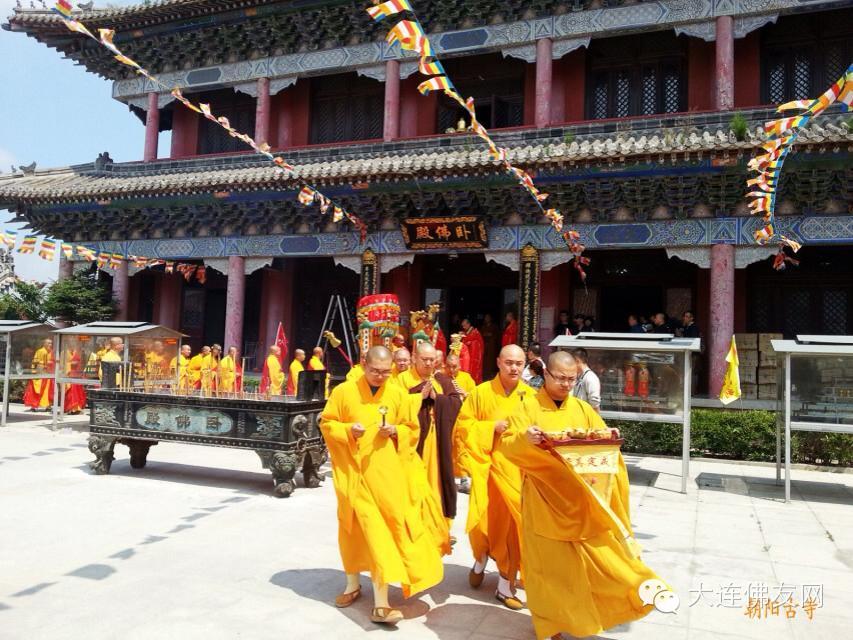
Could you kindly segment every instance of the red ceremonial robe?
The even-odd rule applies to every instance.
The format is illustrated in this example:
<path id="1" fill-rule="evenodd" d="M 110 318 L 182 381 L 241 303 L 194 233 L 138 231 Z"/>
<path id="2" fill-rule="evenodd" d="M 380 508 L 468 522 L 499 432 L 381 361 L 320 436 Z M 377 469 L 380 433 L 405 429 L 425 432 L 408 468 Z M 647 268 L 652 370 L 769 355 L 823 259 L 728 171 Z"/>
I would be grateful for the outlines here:
<path id="1" fill-rule="evenodd" d="M 503 333 L 502 340 L 502 347 L 513 344 L 518 344 L 518 325 L 516 320 L 514 320 L 508 324 Z"/>
<path id="2" fill-rule="evenodd" d="M 463 344 L 467 346 L 470 354 L 470 367 L 467 371 L 478 385 L 482 382 L 482 371 L 484 348 L 484 342 L 481 334 L 476 328 L 472 327 L 469 332 L 463 335 L 462 340 Z"/>

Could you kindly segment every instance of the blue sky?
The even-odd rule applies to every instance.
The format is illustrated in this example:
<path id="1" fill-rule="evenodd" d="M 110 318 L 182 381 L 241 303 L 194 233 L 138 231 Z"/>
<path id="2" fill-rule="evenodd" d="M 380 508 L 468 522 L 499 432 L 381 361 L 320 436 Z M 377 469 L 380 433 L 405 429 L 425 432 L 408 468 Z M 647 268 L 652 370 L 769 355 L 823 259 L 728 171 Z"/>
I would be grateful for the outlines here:
<path id="1" fill-rule="evenodd" d="M 123 105 L 111 98 L 111 83 L 87 72 L 55 51 L 22 34 L 0 30 L 0 78 L 4 84 L 0 104 L 0 174 L 9 175 L 11 165 L 26 165 L 36 160 L 38 168 L 58 167 L 94 161 L 98 154 L 106 150 L 115 161 L 141 160 L 144 136 L 144 124 Z M 55 279 L 59 261 L 48 263 L 34 255 L 15 254 L 16 273 L 23 279 L 45 281 Z M 0 13 L 3 23 L 12 12 L 16 0 L 0 0 Z M 168 153 L 168 132 L 161 134 L 160 153 Z M 108 3 L 96 1 L 95 6 L 136 4 L 128 0 L 118 0 Z M 12 215 L 6 211 L 0 211 L 0 219 L 5 223 Z M 3 228 L 20 228 L 20 225 L 2 224 Z M 21 0 L 24 6 L 29 7 L 30 0 Z"/>

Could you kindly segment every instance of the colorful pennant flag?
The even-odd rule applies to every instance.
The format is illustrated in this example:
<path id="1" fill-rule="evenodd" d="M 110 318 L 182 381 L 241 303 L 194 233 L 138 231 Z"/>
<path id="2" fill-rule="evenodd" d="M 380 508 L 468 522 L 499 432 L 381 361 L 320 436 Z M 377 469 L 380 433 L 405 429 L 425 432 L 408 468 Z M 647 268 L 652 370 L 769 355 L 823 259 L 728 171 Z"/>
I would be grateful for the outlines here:
<path id="1" fill-rule="evenodd" d="M 61 243 L 61 248 L 64 255 L 66 259 L 70 260 L 73 254 L 73 248 L 71 244 L 65 243 Z"/>
<path id="2" fill-rule="evenodd" d="M 35 250 L 37 240 L 37 236 L 25 236 L 20 247 L 18 248 L 18 252 L 24 254 L 32 254 Z"/>
<path id="3" fill-rule="evenodd" d="M 446 76 L 436 76 L 419 84 L 417 88 L 420 93 L 425 96 L 429 94 L 431 91 L 438 90 L 448 90 L 452 88 L 452 86 Z"/>
<path id="4" fill-rule="evenodd" d="M 7 229 L 3 237 L 3 242 L 8 246 L 10 250 L 14 249 L 17 237 L 17 231 Z"/>
<path id="5" fill-rule="evenodd" d="M 88 248 L 83 246 L 78 245 L 76 248 L 78 254 L 88 261 L 91 262 L 95 260 L 95 254 L 94 250 Z"/>
<path id="6" fill-rule="evenodd" d="M 388 1 L 374 6 L 367 9 L 368 14 L 376 21 L 380 21 L 385 18 L 405 11 L 413 11 L 407 0 L 388 0 Z"/>
<path id="7" fill-rule="evenodd" d="M 55 241 L 47 238 L 44 238 L 41 243 L 41 247 L 38 254 L 40 258 L 52 261 L 54 258 L 56 245 Z"/>

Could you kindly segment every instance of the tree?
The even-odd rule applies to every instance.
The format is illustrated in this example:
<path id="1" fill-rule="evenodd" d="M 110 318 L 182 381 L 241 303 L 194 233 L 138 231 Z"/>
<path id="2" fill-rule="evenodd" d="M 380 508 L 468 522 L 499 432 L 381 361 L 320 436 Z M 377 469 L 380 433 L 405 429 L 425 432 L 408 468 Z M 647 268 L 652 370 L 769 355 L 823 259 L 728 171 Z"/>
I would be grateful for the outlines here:
<path id="1" fill-rule="evenodd" d="M 0 315 L 4 319 L 25 319 L 37 322 L 45 322 L 48 316 L 44 307 L 45 292 L 43 283 L 30 283 L 19 280 L 14 283 L 11 291 L 0 296 Z"/>
<path id="2" fill-rule="evenodd" d="M 75 273 L 70 277 L 57 281 L 50 286 L 44 299 L 44 310 L 47 316 L 73 324 L 82 324 L 102 320 L 111 320 L 116 310 L 116 306 L 111 296 L 111 292 L 103 283 L 99 282 L 96 271 L 80 271 Z"/>

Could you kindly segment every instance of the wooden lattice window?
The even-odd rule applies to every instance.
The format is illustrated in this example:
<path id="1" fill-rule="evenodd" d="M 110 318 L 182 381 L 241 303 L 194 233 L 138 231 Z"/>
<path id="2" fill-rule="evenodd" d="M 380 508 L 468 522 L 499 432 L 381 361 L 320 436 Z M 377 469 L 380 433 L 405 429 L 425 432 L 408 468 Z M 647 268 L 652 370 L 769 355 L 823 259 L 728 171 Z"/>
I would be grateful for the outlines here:
<path id="1" fill-rule="evenodd" d="M 762 34 L 762 102 L 770 104 L 776 104 L 792 100 L 813 98 L 821 94 L 843 74 L 853 57 L 853 10 L 843 10 L 802 16 L 783 17 L 777 24 L 767 28 Z"/>
<path id="2" fill-rule="evenodd" d="M 355 74 L 346 74 L 312 79 L 311 88 L 310 127 L 309 143 L 318 144 L 375 139 L 382 138 L 384 106 L 384 84 L 370 78 L 360 77 Z"/>
<path id="3" fill-rule="evenodd" d="M 635 37 L 610 38 L 594 41 L 589 53 L 589 90 L 587 96 L 587 117 L 592 119 L 615 118 L 685 111 L 687 86 L 684 43 L 669 32 Z"/>
<path id="4" fill-rule="evenodd" d="M 197 95 L 197 102 L 210 104 L 213 112 L 217 117 L 226 117 L 233 128 L 240 132 L 253 136 L 255 131 L 256 101 L 254 97 L 230 90 L 225 90 Z M 199 120 L 198 143 L 198 154 L 226 153 L 249 150 L 245 143 L 231 136 L 220 126 L 200 116 Z"/>
<path id="5" fill-rule="evenodd" d="M 456 85 L 461 95 L 474 98 L 478 121 L 489 129 L 519 126 L 524 124 L 524 89 L 525 63 L 511 58 L 504 59 L 496 55 L 488 55 L 448 60 L 445 64 L 446 70 Z M 459 105 L 442 94 L 439 102 L 438 117 L 438 131 L 443 132 L 451 128 L 455 129 L 460 119 L 464 119 L 468 124 L 467 112 Z"/>

